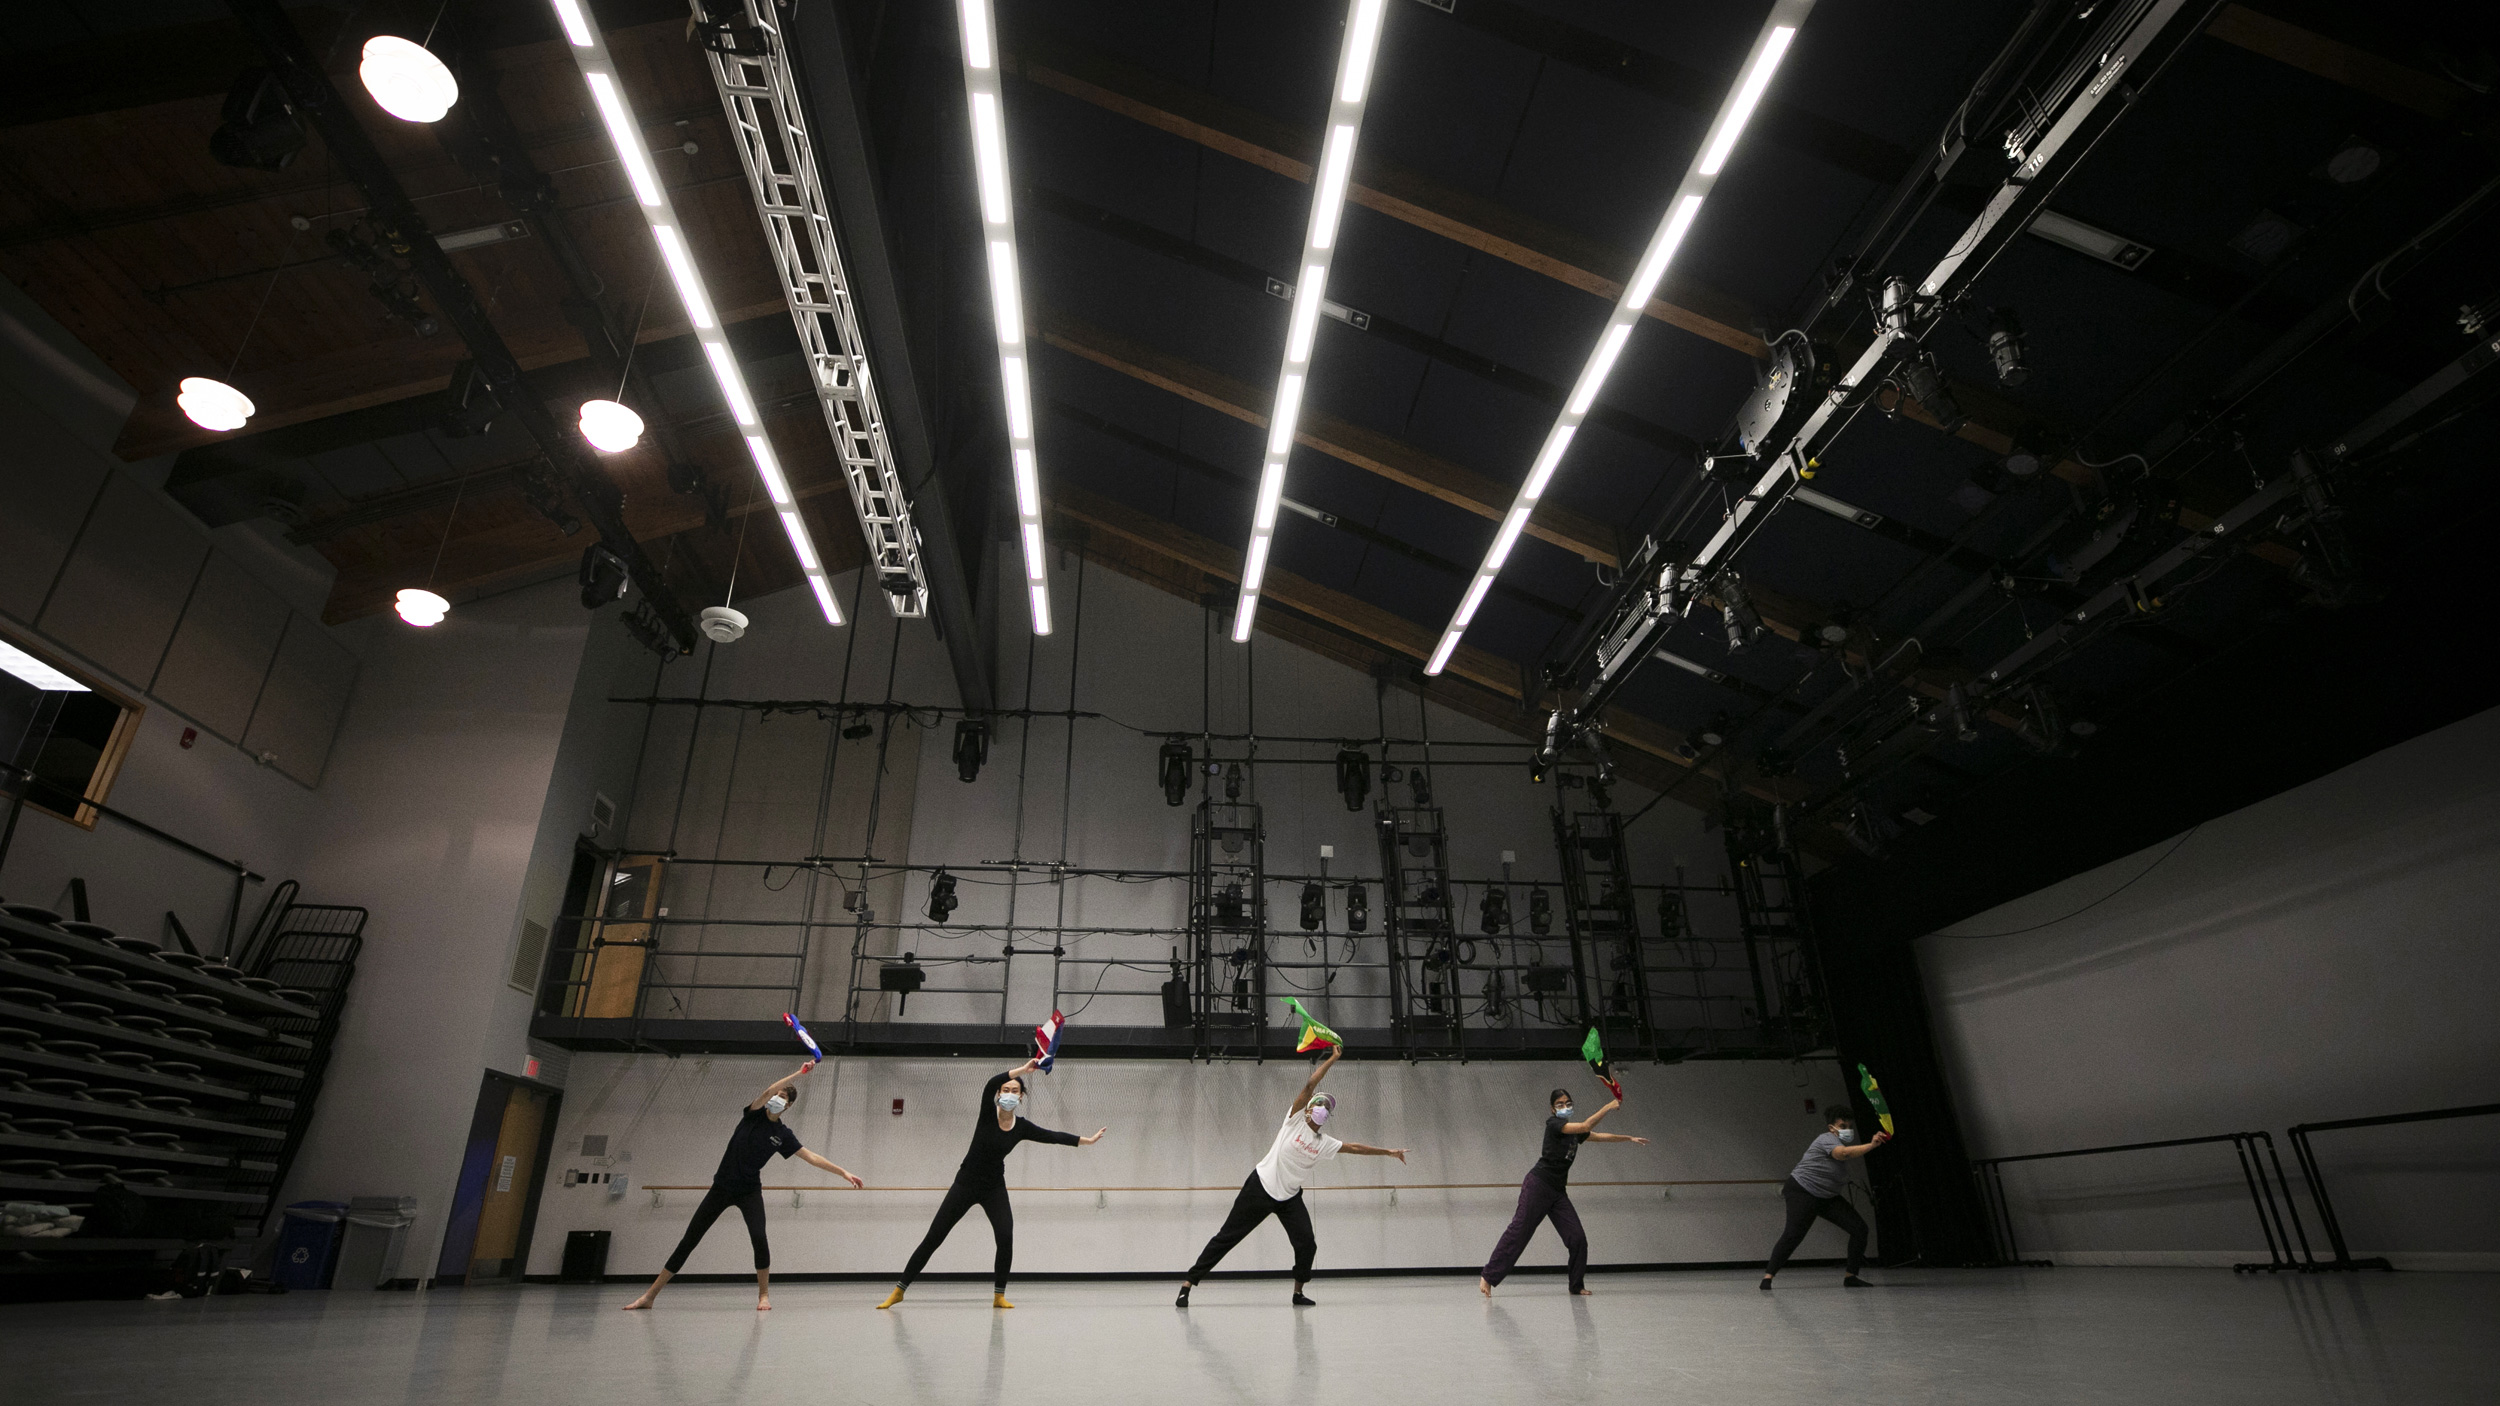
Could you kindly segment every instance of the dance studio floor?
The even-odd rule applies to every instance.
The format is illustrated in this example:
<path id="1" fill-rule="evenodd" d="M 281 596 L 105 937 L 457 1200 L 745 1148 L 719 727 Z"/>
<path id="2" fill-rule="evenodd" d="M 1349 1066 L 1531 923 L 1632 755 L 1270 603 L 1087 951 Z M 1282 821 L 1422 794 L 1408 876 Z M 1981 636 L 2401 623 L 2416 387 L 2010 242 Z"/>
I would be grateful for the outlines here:
<path id="1" fill-rule="evenodd" d="M 884 1287 L 858 1283 L 782 1285 L 769 1315 L 753 1311 L 751 1286 L 680 1284 L 651 1313 L 619 1313 L 632 1287 L 534 1287 L 0 1307 L 0 1369 L 9 1401 L 359 1406 L 365 1403 L 946 1403 L 951 1406 L 1151 1402 L 1207 1406 L 1286 1402 L 1686 1402 L 1725 1406 L 1862 1399 L 1893 1402 L 2445 1403 L 2495 1400 L 2488 1332 L 2500 1319 L 2500 1275 L 2436 1274 L 2244 1279 L 2223 1271 L 2065 1268 L 2045 1271 L 1896 1271 L 1877 1290 L 1843 1293 L 1832 1270 L 1793 1271 L 1767 1296 L 1746 1272 L 1595 1276 L 1593 1298 L 1568 1299 L 1557 1276 L 1517 1277 L 1489 1304 L 1460 1278 L 1318 1280 L 1318 1308 L 1292 1310 L 1280 1281 L 1212 1281 L 1183 1313 L 1161 1283 L 1025 1283 L 1013 1312 L 992 1310 L 984 1284 L 925 1282 L 898 1311 L 874 1311 Z"/>

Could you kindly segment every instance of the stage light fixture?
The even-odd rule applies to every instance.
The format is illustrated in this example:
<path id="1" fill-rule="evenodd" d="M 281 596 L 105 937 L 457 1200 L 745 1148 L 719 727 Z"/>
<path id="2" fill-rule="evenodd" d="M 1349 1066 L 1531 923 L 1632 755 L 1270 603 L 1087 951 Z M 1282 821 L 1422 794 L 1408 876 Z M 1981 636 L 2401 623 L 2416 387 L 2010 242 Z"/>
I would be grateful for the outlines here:
<path id="1" fill-rule="evenodd" d="M 2011 388 L 2021 386 L 2027 380 L 2026 347 L 2023 329 L 2016 310 L 2010 307 L 1999 307 L 1991 311 L 1987 350 L 1998 384 Z"/>
<path id="2" fill-rule="evenodd" d="M 1361 933 L 1368 930 L 1368 897 L 1367 888 L 1359 883 L 1348 885 L 1346 900 L 1346 914 L 1347 928 L 1350 933 Z"/>
<path id="3" fill-rule="evenodd" d="M 916 965 L 916 953 L 906 952 L 901 962 L 882 964 L 879 973 L 879 986 L 881 991 L 897 994 L 896 1012 L 899 1016 L 907 1006 L 908 995 L 923 988 L 927 970 Z"/>
<path id="4" fill-rule="evenodd" d="M 1176 807 L 1184 803 L 1190 787 L 1193 757 L 1189 744 L 1179 741 L 1166 742 L 1159 750 L 1158 779 L 1168 805 Z"/>
<path id="5" fill-rule="evenodd" d="M 1301 893 L 1299 919 L 1301 929 L 1307 932 L 1316 931 L 1325 926 L 1325 892 L 1323 886 L 1316 882 L 1305 883 Z"/>
<path id="6" fill-rule="evenodd" d="M 976 781 L 980 770 L 989 755 L 990 729 L 987 719 L 966 718 L 959 721 L 955 729 L 952 754 L 961 782 L 970 783 Z"/>
<path id="7" fill-rule="evenodd" d="M 1550 897 L 1540 884 L 1531 887 L 1528 899 L 1528 919 L 1531 933 L 1537 936 L 1549 935 L 1552 929 L 1553 917 Z"/>
<path id="8" fill-rule="evenodd" d="M 551 7 L 689 322 L 811 592 L 828 625 L 845 623 L 822 562 L 759 418 L 754 401 L 693 257 L 669 191 L 661 184 L 605 40 L 580 0 L 550 0 Z M 629 448 L 643 429 L 638 416 L 633 419 L 631 438 L 610 430 L 625 423 L 604 413 L 600 434 L 594 434 L 587 404 L 583 428 L 586 439 L 609 453 Z"/>
<path id="9" fill-rule="evenodd" d="M 1729 93 L 1693 161 L 1667 205 L 1658 226 L 1598 336 L 1569 397 L 1540 446 L 1527 477 L 1426 663 L 1425 674 L 1437 676 L 1445 669 L 1550 484 L 1582 421 L 1593 411 L 1597 399 L 1708 196 L 1815 0 L 1776 0 L 1750 52 L 1739 81 Z"/>
<path id="10" fill-rule="evenodd" d="M 213 158 L 230 167 L 276 171 L 286 168 L 306 144 L 306 135 L 283 88 L 272 71 L 256 67 L 241 74 L 229 90 L 222 109 L 220 126 L 210 135 L 209 146 Z"/>
<path id="11" fill-rule="evenodd" d="M 594 543 L 585 549 L 577 571 L 580 599 L 585 609 L 596 610 L 623 597 L 631 585 L 628 570 L 620 556 L 603 544 Z"/>
<path id="12" fill-rule="evenodd" d="M 1224 790 L 1227 801 L 1238 802 L 1241 796 L 1244 782 L 1244 774 L 1241 765 L 1236 762 L 1228 765 L 1224 773 Z"/>
<path id="13" fill-rule="evenodd" d="M 1958 741 L 1967 743 L 1977 740 L 1979 734 L 1972 717 L 1967 698 L 1961 684 L 1955 683 L 1948 687 L 1946 706 L 1948 719 Z"/>
<path id="14" fill-rule="evenodd" d="M 459 99 L 459 84 L 449 68 L 424 46 L 394 35 L 376 35 L 364 44 L 358 77 L 382 110 L 405 121 L 422 124 L 438 122 Z"/>
<path id="15" fill-rule="evenodd" d="M 845 740 L 858 741 L 874 736 L 875 727 L 863 719 L 842 728 L 839 735 Z"/>
<path id="16" fill-rule="evenodd" d="M 959 904 L 956 893 L 957 883 L 955 876 L 941 868 L 932 879 L 925 911 L 931 922 L 946 923 Z"/>
<path id="17" fill-rule="evenodd" d="M 1358 749 L 1346 748 L 1340 750 L 1335 759 L 1336 786 L 1348 812 L 1355 812 L 1362 809 L 1368 797 L 1371 784 L 1371 763 L 1367 754 Z"/>
<path id="18" fill-rule="evenodd" d="M 225 382 L 205 377 L 187 377 L 180 382 L 177 405 L 190 420 L 204 429 L 222 432 L 241 428 L 257 410 L 255 404 L 240 391 Z"/>
<path id="19" fill-rule="evenodd" d="M 1507 932 L 1511 925 L 1512 919 L 1507 890 L 1498 886 L 1488 888 L 1479 906 L 1480 924 L 1484 935 L 1497 935 Z"/>
<path id="20" fill-rule="evenodd" d="M 1325 304 L 1326 287 L 1359 136 L 1387 0 L 1351 0 L 1320 160 L 1313 176 L 1312 198 L 1298 280 L 1293 289 L 1285 353 L 1269 415 L 1269 432 L 1255 500 L 1251 534 L 1246 546 L 1231 636 L 1235 643 L 1246 643 L 1252 631 L 1281 506 L 1288 462 L 1311 372 L 1317 322 Z"/>

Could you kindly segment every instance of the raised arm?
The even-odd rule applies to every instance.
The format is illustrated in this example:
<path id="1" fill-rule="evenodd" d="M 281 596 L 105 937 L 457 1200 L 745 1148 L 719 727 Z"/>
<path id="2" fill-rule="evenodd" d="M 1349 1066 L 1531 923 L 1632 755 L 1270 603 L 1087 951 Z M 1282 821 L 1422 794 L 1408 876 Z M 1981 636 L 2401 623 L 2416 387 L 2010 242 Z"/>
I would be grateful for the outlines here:
<path id="1" fill-rule="evenodd" d="M 812 1151 L 802 1148 L 797 1155 L 804 1161 L 824 1171 L 847 1180 L 856 1188 L 865 1187 L 862 1179 Z"/>
<path id="2" fill-rule="evenodd" d="M 1020 1079 L 1038 1070 L 1038 1058 L 1029 1058 L 1021 1065 L 1007 1072 L 1005 1078 Z"/>
<path id="3" fill-rule="evenodd" d="M 1322 1079 L 1342 1055 L 1342 1047 L 1333 1047 L 1321 1063 L 1317 1065 L 1291 1104 L 1289 1113 L 1299 1113 L 1306 1107 L 1317 1090 Z"/>
<path id="4" fill-rule="evenodd" d="M 797 1070 L 768 1086 L 747 1105 L 750 1110 L 761 1109 L 772 1096 L 787 1090 L 801 1077 L 810 1072 L 815 1065 L 814 1060 L 804 1061 Z"/>
<path id="5" fill-rule="evenodd" d="M 1620 1100 L 1612 1100 L 1583 1120 L 1566 1124 L 1563 1131 L 1566 1135 L 1576 1136 L 1586 1134 L 1593 1134 L 1598 1123 L 1621 1106 Z"/>

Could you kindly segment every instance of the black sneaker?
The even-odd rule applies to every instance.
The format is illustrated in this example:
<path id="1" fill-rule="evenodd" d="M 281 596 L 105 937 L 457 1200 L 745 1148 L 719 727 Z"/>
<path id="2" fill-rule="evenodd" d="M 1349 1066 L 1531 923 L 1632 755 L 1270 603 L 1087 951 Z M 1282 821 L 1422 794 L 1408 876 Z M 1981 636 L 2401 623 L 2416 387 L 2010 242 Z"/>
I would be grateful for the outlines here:
<path id="1" fill-rule="evenodd" d="M 1871 1283 L 1853 1273 L 1845 1276 L 1843 1282 L 1845 1288 L 1859 1288 L 1874 1287 Z"/>
<path id="2" fill-rule="evenodd" d="M 1314 1301 L 1298 1290 L 1293 1295 L 1291 1301 L 1294 1306 L 1301 1307 L 1316 1306 Z"/>
<path id="3" fill-rule="evenodd" d="M 1761 1280 L 1758 1286 L 1761 1291 L 1768 1292 L 1773 1290 L 1773 1276 L 1766 1275 Z"/>
<path id="4" fill-rule="evenodd" d="M 1180 1289 L 1174 1302 L 1176 1307 L 1186 1309 L 1189 1305 L 1189 1298 L 1192 1286 L 1185 1283 Z"/>

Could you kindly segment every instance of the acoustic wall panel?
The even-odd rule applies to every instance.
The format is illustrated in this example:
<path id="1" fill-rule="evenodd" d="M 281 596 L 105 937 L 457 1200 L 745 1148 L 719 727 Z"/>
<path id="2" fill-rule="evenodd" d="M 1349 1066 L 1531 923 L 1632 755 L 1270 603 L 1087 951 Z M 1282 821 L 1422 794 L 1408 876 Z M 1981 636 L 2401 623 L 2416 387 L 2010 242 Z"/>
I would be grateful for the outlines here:
<path id="1" fill-rule="evenodd" d="M 156 697 L 228 742 L 241 742 L 290 616 L 286 604 L 227 555 L 213 551 L 202 571 L 151 688 Z"/>
<path id="2" fill-rule="evenodd" d="M 10 427 L 5 457 L 0 457 L 0 611 L 26 624 L 34 623 L 109 472 L 105 462 L 88 447 L 75 443 L 54 421 L 27 408 L 18 392 L 0 386 L 0 423 Z"/>
<path id="3" fill-rule="evenodd" d="M 275 753 L 271 766 L 308 787 L 318 785 L 354 682 L 359 662 L 313 618 L 292 612 L 243 739 L 243 749 L 254 755 Z"/>
<path id="4" fill-rule="evenodd" d="M 206 532 L 175 505 L 126 474 L 112 474 L 36 622 L 39 630 L 138 688 L 155 676 L 209 550 Z"/>

